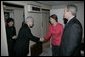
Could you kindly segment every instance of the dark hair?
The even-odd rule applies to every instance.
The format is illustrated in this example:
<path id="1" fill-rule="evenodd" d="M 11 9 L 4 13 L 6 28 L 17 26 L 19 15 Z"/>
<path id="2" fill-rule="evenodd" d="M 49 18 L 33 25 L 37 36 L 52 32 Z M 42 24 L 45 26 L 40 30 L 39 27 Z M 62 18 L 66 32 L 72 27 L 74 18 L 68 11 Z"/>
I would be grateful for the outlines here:
<path id="1" fill-rule="evenodd" d="M 54 14 L 50 16 L 52 18 L 56 20 L 56 22 L 58 22 L 58 18 L 56 14 Z"/>
<path id="2" fill-rule="evenodd" d="M 5 21 L 8 23 L 12 21 L 13 23 L 14 21 L 14 19 L 13 18 L 9 18 Z"/>
<path id="3" fill-rule="evenodd" d="M 14 25 L 14 19 L 12 18 L 8 18 L 6 21 L 8 27 L 8 23 L 12 21 L 13 23 L 13 27 Z"/>

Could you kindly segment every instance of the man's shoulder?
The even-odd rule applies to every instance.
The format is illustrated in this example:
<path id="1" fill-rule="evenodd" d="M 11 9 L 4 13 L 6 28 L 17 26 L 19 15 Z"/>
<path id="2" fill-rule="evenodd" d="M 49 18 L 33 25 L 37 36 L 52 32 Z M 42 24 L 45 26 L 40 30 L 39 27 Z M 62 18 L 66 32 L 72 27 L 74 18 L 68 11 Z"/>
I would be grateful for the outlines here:
<path id="1" fill-rule="evenodd" d="M 74 19 L 74 24 L 81 25 L 80 21 L 78 19 Z"/>
<path id="2" fill-rule="evenodd" d="M 70 25 L 70 28 L 75 27 L 82 27 L 82 26 L 79 20 L 75 18 L 73 19 L 72 20 L 69 25 Z"/>
<path id="3" fill-rule="evenodd" d="M 81 24 L 79 20 L 75 17 L 72 19 L 71 20 L 69 23 L 72 24 Z"/>
<path id="4" fill-rule="evenodd" d="M 28 27 L 22 26 L 19 31 L 22 32 L 30 32 L 30 28 Z"/>

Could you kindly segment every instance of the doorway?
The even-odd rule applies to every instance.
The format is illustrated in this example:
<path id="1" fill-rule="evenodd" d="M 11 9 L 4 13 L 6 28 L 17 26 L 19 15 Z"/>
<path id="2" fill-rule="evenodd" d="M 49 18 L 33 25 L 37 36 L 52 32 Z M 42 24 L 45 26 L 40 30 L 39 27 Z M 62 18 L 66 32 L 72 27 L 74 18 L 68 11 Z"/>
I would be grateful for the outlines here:
<path id="1" fill-rule="evenodd" d="M 24 5 L 22 6 L 23 5 L 18 5 L 9 3 L 3 2 L 3 10 L 4 14 L 5 26 L 7 25 L 6 21 L 8 21 L 6 20 L 12 18 L 14 20 L 14 24 L 16 33 L 16 38 L 14 38 L 12 44 L 14 45 L 15 42 L 20 28 L 22 26 L 22 22 L 23 22 L 25 18 L 24 15 Z M 12 45 L 8 43 L 7 37 L 6 38 L 7 44 L 7 46 L 10 45 Z M 8 51 L 9 49 L 11 48 L 7 47 Z M 7 36 L 7 30 L 6 31 L 6 35 Z M 6 26 L 5 29 L 6 29 L 8 28 Z M 8 54 L 9 56 L 9 51 Z M 11 42 L 10 41 L 10 43 L 11 43 Z"/>

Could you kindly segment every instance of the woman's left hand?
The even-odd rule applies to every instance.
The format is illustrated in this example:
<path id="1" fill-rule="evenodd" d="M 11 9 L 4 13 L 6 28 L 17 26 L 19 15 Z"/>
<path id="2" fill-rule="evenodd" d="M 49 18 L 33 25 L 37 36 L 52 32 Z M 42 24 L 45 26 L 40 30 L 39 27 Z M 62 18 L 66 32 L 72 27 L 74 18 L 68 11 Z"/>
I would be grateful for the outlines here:
<path id="1" fill-rule="evenodd" d="M 16 39 L 17 37 L 18 36 L 13 36 L 12 39 Z"/>

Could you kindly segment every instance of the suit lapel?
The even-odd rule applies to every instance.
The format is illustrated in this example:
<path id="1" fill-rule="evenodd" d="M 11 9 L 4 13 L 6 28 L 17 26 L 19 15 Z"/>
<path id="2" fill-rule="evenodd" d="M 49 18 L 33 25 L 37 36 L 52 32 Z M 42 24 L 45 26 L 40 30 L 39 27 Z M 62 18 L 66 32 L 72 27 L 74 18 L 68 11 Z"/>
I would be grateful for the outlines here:
<path id="1" fill-rule="evenodd" d="M 66 28 L 67 28 L 73 24 L 75 19 L 77 19 L 75 17 L 73 18 L 67 23 L 66 24 L 64 30 L 65 32 Z"/>

